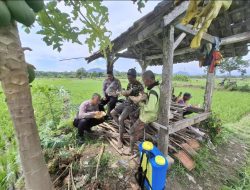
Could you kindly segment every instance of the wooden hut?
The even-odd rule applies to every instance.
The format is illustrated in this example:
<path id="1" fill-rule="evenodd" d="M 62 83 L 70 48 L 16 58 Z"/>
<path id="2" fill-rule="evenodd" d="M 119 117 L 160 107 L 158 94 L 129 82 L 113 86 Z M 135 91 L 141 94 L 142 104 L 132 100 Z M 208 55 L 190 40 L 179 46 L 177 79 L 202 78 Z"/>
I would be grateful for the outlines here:
<path id="1" fill-rule="evenodd" d="M 147 66 L 159 65 L 163 65 L 162 74 L 162 79 L 160 103 L 161 107 L 160 110 L 159 121 L 152 124 L 159 130 L 159 137 L 158 146 L 167 156 L 168 150 L 169 135 L 189 126 L 200 122 L 208 118 L 211 110 L 211 106 L 214 83 L 214 73 L 208 72 L 204 98 L 204 109 L 194 110 L 198 113 L 194 117 L 177 121 L 171 121 L 170 117 L 171 107 L 173 64 L 182 63 L 187 63 L 191 61 L 198 60 L 199 50 L 189 48 L 190 43 L 197 31 L 192 29 L 192 25 L 186 26 L 179 24 L 180 18 L 183 17 L 188 6 L 189 1 L 184 1 L 176 7 L 173 0 L 166 0 L 161 2 L 155 7 L 153 11 L 149 13 L 137 21 L 126 31 L 112 41 L 113 45 L 112 52 L 108 52 L 107 61 L 107 69 L 112 71 L 114 63 L 119 57 L 138 60 L 143 72 L 146 70 Z M 250 1 L 234 0 L 229 10 L 225 12 L 221 12 L 217 18 L 212 23 L 207 33 L 203 36 L 202 43 L 214 43 L 217 38 L 221 41 L 220 50 L 224 57 L 245 56 L 248 52 L 248 44 L 250 41 Z M 99 51 L 86 58 L 89 63 L 96 59 L 103 57 L 102 53 Z"/>

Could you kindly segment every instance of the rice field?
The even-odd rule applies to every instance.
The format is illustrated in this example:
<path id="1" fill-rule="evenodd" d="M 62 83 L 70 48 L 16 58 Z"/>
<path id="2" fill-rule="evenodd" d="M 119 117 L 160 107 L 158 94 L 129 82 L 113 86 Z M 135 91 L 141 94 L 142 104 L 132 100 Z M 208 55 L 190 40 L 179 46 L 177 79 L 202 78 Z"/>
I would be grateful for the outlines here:
<path id="1" fill-rule="evenodd" d="M 219 115 L 224 123 L 232 122 L 236 122 L 243 116 L 250 112 L 250 93 L 246 92 L 232 91 L 219 90 L 215 90 L 213 98 L 212 108 L 215 113 Z M 102 85 L 103 79 L 81 79 L 83 80 L 75 79 L 36 79 L 32 86 L 39 85 L 52 85 L 58 87 L 63 87 L 70 92 L 72 102 L 75 104 L 80 104 L 84 100 L 88 99 L 92 93 L 96 92 L 101 93 L 102 91 Z M 190 103 L 194 105 L 198 105 L 202 106 L 204 97 L 205 90 L 201 88 L 184 87 L 180 87 L 175 87 L 175 93 L 176 95 L 180 92 L 190 92 L 193 98 L 191 99 Z M 204 84 L 205 87 L 204 79 L 191 79 L 191 82 L 179 82 L 174 81 L 174 87 L 178 82 L 178 86 L 180 86 L 180 84 L 185 85 L 194 84 L 195 80 L 198 85 Z M 127 80 L 122 78 L 121 81 L 123 88 L 126 88 Z M 250 80 L 247 80 L 249 83 L 250 85 Z"/>

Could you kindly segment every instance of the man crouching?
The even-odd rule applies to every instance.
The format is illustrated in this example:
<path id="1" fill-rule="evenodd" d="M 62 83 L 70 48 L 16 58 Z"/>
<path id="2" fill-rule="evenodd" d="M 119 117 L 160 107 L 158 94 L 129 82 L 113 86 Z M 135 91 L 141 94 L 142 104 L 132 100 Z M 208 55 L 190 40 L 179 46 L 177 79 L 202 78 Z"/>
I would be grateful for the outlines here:
<path id="1" fill-rule="evenodd" d="M 101 97 L 98 93 L 94 93 L 91 99 L 83 102 L 80 106 L 79 108 L 79 112 L 76 119 L 74 121 L 74 126 L 78 128 L 78 134 L 80 138 L 82 138 L 84 134 L 84 131 L 91 132 L 91 128 L 105 121 L 103 117 L 106 115 L 105 112 L 103 112 L 99 111 L 99 106 Z"/>
<path id="2" fill-rule="evenodd" d="M 160 91 L 160 87 L 158 82 L 155 80 L 155 76 L 153 72 L 149 70 L 145 72 L 144 72 L 142 76 L 142 79 L 144 84 L 147 89 L 146 93 L 147 97 L 146 101 L 140 101 L 139 104 L 140 108 L 140 112 L 139 119 L 131 126 L 130 131 L 130 150 L 126 149 L 123 153 L 128 155 L 133 153 L 135 142 L 144 136 L 143 135 L 144 127 L 148 124 L 157 120 L 159 108 Z M 134 102 L 138 101 L 138 98 L 134 97 L 130 97 Z M 145 98 L 140 98 L 143 99 Z"/>

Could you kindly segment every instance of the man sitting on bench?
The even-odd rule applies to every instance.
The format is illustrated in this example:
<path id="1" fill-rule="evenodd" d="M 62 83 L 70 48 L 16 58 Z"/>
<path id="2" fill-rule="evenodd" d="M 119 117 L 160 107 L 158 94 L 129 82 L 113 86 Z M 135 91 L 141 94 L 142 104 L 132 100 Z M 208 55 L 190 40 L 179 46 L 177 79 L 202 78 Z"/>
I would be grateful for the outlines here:
<path id="1" fill-rule="evenodd" d="M 120 134 L 118 140 L 118 148 L 122 148 L 123 144 L 123 134 L 125 130 L 125 122 L 124 124 L 125 119 L 127 119 L 130 114 L 131 113 L 135 112 L 138 108 L 138 105 L 134 103 L 132 103 L 134 102 L 127 97 L 130 96 L 138 96 L 140 95 L 138 94 L 143 92 L 143 87 L 141 83 L 136 79 L 136 76 L 137 74 L 135 69 L 129 69 L 127 73 L 127 77 L 129 82 L 127 86 L 127 89 L 122 91 L 121 94 L 122 95 L 126 97 L 126 100 L 120 104 L 115 107 L 111 112 L 111 115 L 115 121 L 119 126 L 119 132 Z"/>
<path id="2" fill-rule="evenodd" d="M 118 100 L 118 92 L 122 91 L 121 90 L 121 84 L 119 80 L 120 79 L 115 78 L 112 71 L 107 71 L 107 77 L 104 81 L 103 84 L 103 97 L 101 100 L 100 107 L 102 111 L 104 110 L 104 106 L 107 105 L 107 113 L 108 119 L 112 119 L 110 113 L 115 107 Z"/>
<path id="3" fill-rule="evenodd" d="M 160 92 L 160 88 L 159 83 L 155 80 L 155 76 L 153 72 L 149 70 L 145 72 L 144 72 L 142 76 L 143 82 L 145 86 L 145 87 L 147 87 L 146 97 L 146 101 L 143 94 L 142 96 L 141 94 L 141 99 L 137 97 L 130 96 L 130 99 L 136 103 L 139 103 L 136 101 L 139 101 L 140 111 L 139 119 L 131 126 L 130 131 L 130 149 L 126 149 L 123 153 L 128 155 L 133 153 L 135 143 L 141 138 L 143 137 L 143 135 L 144 127 L 148 124 L 153 122 L 157 120 L 158 116 L 159 106 Z"/>
<path id="4" fill-rule="evenodd" d="M 177 99 L 177 103 L 186 107 L 186 108 L 191 107 L 197 107 L 195 106 L 194 106 L 188 103 L 189 101 L 192 97 L 190 93 L 186 92 L 185 92 L 182 98 L 178 100 Z M 193 113 L 193 112 L 189 110 L 185 110 L 183 113 L 183 116 L 188 115 Z"/>
<path id="5" fill-rule="evenodd" d="M 188 103 L 188 102 L 192 97 L 190 93 L 186 92 L 185 92 L 182 98 L 177 100 L 177 103 L 181 105 L 190 106 Z"/>

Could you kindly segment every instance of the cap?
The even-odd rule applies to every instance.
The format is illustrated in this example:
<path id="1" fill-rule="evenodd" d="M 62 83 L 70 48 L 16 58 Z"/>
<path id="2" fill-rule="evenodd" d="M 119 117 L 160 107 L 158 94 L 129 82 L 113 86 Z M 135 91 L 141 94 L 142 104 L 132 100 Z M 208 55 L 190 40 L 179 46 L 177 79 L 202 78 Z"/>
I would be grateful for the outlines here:
<path id="1" fill-rule="evenodd" d="M 146 141 L 145 140 L 142 144 L 142 148 L 147 151 L 148 151 L 152 150 L 154 146 L 152 142 Z"/>
<path id="2" fill-rule="evenodd" d="M 133 76 L 136 77 L 137 73 L 135 69 L 133 68 L 132 68 L 128 70 L 127 75 Z"/>
<path id="3" fill-rule="evenodd" d="M 159 155 L 158 154 L 155 158 L 155 162 L 159 165 L 165 165 L 166 161 L 164 157 Z"/>

